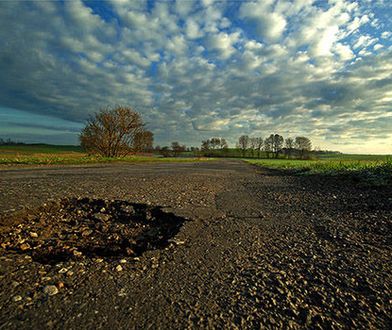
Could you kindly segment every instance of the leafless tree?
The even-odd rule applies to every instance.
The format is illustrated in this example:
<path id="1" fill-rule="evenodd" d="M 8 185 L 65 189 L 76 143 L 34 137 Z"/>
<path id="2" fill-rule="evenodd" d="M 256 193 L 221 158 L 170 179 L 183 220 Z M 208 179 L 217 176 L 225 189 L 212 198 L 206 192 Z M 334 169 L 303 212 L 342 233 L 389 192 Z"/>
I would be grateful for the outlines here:
<path id="1" fill-rule="evenodd" d="M 113 108 L 108 107 L 97 113 L 88 120 L 79 137 L 83 149 L 92 154 L 98 154 L 105 157 L 123 157 L 133 151 L 135 136 L 144 131 L 144 126 L 140 114 L 136 112 L 131 108 L 126 106 L 117 106 Z"/>
<path id="2" fill-rule="evenodd" d="M 270 158 L 270 154 L 273 152 L 273 135 L 270 135 L 269 137 L 264 140 L 264 151 L 266 152 L 267 158 Z"/>
<path id="3" fill-rule="evenodd" d="M 248 149 L 249 143 L 249 136 L 247 135 L 241 135 L 238 141 L 238 146 L 241 151 L 243 157 L 245 157 L 247 149 Z"/>
<path id="4" fill-rule="evenodd" d="M 221 150 L 225 150 L 228 149 L 228 144 L 226 140 L 227 139 L 221 138 L 220 141 L 220 146 Z"/>
<path id="5" fill-rule="evenodd" d="M 143 151 L 147 152 L 152 150 L 153 148 L 153 133 L 150 131 L 145 131 L 139 132 L 135 134 L 133 145 L 133 149 L 136 151 Z"/>
<path id="6" fill-rule="evenodd" d="M 208 138 L 207 140 L 203 140 L 201 146 L 201 150 L 204 151 L 209 151 L 211 147 L 210 146 L 210 141 Z"/>
<path id="7" fill-rule="evenodd" d="M 295 143 L 295 147 L 299 152 L 301 159 L 304 159 L 309 151 L 311 151 L 312 145 L 311 141 L 309 138 L 305 137 L 296 137 L 295 140 L 294 145 Z"/>
<path id="8" fill-rule="evenodd" d="M 181 145 L 176 141 L 171 143 L 171 148 L 173 152 L 175 158 L 176 157 L 182 152 L 186 151 L 186 147 L 185 145 Z"/>
<path id="9" fill-rule="evenodd" d="M 219 148 L 220 146 L 220 138 L 218 138 L 214 137 L 210 139 L 210 145 L 213 150 L 215 150 Z"/>
<path id="10" fill-rule="evenodd" d="M 266 139 L 265 144 L 265 148 L 267 144 L 267 146 L 268 150 L 265 151 L 269 152 L 273 152 L 275 156 L 275 158 L 278 158 L 280 152 L 282 151 L 283 143 L 284 140 L 282 136 L 278 134 L 272 134 Z"/>
<path id="11" fill-rule="evenodd" d="M 261 151 L 263 147 L 264 143 L 264 142 L 263 138 L 259 137 L 257 137 L 256 140 L 256 149 L 258 154 L 258 158 L 260 158 L 261 154 Z"/>
<path id="12" fill-rule="evenodd" d="M 294 139 L 289 137 L 285 139 L 285 146 L 287 157 L 290 158 L 294 148 Z"/>

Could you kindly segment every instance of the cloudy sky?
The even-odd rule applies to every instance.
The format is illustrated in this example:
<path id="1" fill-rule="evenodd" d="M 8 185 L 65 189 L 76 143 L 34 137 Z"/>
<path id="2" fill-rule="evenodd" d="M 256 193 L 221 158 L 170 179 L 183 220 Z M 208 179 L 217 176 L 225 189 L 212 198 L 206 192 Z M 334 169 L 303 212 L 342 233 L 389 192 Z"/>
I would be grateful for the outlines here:
<path id="1" fill-rule="evenodd" d="M 310 137 L 314 146 L 348 152 L 375 153 L 392 153 L 392 0 L 325 0 L 195 1 L 186 0 L 172 1 L 109 0 L 105 1 L 7 1 L 0 1 L 0 137 L 10 137 L 21 141 L 72 144 L 77 143 L 78 132 L 89 115 L 106 105 L 127 104 L 139 111 L 155 136 L 156 144 L 164 145 L 176 140 L 189 145 L 199 145 L 202 139 L 217 136 L 226 137 L 233 145 L 240 135 L 265 136 L 274 133 L 292 137 L 303 135 Z"/>

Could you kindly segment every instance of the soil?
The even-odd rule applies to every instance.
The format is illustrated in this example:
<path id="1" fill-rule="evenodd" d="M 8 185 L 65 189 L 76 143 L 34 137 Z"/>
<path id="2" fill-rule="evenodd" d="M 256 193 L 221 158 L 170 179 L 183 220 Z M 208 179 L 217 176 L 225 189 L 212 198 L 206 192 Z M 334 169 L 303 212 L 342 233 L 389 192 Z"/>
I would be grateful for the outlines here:
<path id="1" fill-rule="evenodd" d="M 392 211 L 392 187 L 361 187 L 346 180 L 316 176 L 292 176 L 257 168 L 239 161 L 223 161 L 177 164 L 122 164 L 1 170 L 0 179 L 0 329 L 63 328 L 267 328 L 306 328 L 313 329 L 368 328 L 392 329 Z"/>

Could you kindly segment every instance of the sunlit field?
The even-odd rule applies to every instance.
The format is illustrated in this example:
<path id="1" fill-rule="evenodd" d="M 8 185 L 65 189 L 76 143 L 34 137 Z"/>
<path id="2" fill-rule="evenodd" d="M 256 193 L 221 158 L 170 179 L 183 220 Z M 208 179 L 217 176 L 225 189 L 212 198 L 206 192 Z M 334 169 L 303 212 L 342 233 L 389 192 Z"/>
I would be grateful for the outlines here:
<path id="1" fill-rule="evenodd" d="M 247 160 L 248 162 L 262 167 L 281 170 L 296 174 L 319 174 L 335 176 L 349 176 L 353 178 L 357 181 L 367 182 L 373 184 L 390 184 L 392 181 L 392 158 L 387 156 L 369 155 L 340 155 L 330 159 L 306 160 L 272 159 L 252 160 Z"/>
<path id="2" fill-rule="evenodd" d="M 126 157 L 112 158 L 92 156 L 85 153 L 77 146 L 62 146 L 40 145 L 18 145 L 14 146 L 0 146 L 0 165 L 72 165 L 85 164 L 102 163 L 125 162 L 131 163 L 152 162 L 185 162 L 204 161 L 209 159 L 204 157 L 196 158 L 185 158 L 163 157 L 158 157 L 142 155 L 131 155 Z"/>

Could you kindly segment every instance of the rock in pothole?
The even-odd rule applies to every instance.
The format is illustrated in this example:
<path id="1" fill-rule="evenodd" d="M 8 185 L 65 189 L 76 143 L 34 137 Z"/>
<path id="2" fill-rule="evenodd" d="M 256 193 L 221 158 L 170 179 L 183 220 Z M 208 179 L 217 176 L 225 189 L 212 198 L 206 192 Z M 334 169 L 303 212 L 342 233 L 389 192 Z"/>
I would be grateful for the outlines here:
<path id="1" fill-rule="evenodd" d="M 130 203 L 126 201 L 118 200 L 111 201 L 100 199 L 81 198 L 63 199 L 62 201 L 44 206 L 36 212 L 28 215 L 27 221 L 8 231 L 0 233 L 0 239 L 4 248 L 21 253 L 30 255 L 35 261 L 46 264 L 53 264 L 71 259 L 90 258 L 112 258 L 135 257 L 147 250 L 164 248 L 178 232 L 185 219 L 163 211 L 160 207 L 143 204 Z"/>

